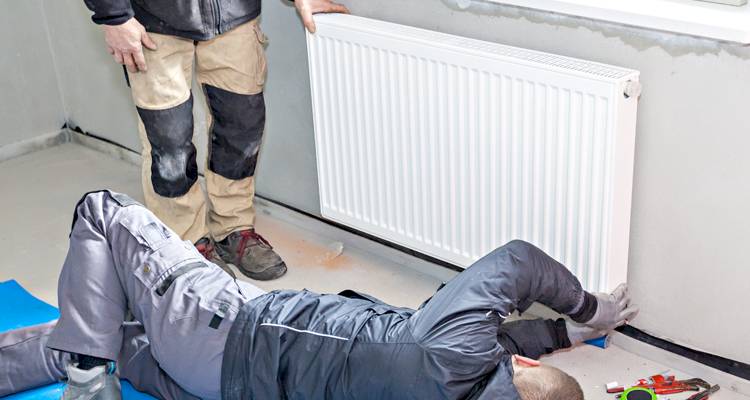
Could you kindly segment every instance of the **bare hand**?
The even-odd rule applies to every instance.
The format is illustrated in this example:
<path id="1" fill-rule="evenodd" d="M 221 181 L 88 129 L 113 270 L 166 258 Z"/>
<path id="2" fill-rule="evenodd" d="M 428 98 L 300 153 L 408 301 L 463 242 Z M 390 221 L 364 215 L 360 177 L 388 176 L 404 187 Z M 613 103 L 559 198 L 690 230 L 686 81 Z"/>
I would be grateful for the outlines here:
<path id="1" fill-rule="evenodd" d="M 143 26 L 134 17 L 120 25 L 104 25 L 105 41 L 109 52 L 117 63 L 125 65 L 130 73 L 147 72 L 147 67 L 143 52 L 143 46 L 151 50 L 156 50 L 157 46 L 149 36 Z"/>
<path id="2" fill-rule="evenodd" d="M 304 25 L 310 33 L 314 33 L 316 29 L 312 14 L 321 13 L 344 13 L 348 14 L 349 10 L 343 5 L 334 2 L 330 0 L 295 0 L 295 6 L 302 19 Z"/>

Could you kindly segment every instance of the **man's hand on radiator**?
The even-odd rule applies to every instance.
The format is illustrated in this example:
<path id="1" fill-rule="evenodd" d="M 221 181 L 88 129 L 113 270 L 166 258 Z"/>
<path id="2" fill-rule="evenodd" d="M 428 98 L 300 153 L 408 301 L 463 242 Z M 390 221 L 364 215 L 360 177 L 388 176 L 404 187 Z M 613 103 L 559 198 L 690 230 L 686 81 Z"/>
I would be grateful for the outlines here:
<path id="1" fill-rule="evenodd" d="M 314 33 L 316 29 L 312 14 L 321 13 L 349 13 L 349 10 L 343 5 L 334 2 L 330 0 L 295 0 L 295 6 L 302 19 L 304 25 L 310 33 Z"/>
<path id="2" fill-rule="evenodd" d="M 606 330 L 611 330 L 633 319 L 638 314 L 639 309 L 636 305 L 632 305 L 627 285 L 622 283 L 611 294 L 601 293 L 593 293 L 597 300 L 597 310 L 591 320 L 585 322 L 584 324 L 597 329 Z"/>

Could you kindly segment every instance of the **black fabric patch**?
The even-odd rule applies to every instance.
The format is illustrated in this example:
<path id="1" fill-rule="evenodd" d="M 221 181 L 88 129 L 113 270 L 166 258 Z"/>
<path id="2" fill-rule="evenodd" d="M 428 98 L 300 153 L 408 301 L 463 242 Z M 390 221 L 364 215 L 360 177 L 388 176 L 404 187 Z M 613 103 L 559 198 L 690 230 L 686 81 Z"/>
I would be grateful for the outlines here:
<path id="1" fill-rule="evenodd" d="M 594 316 L 598 308 L 598 301 L 595 296 L 588 292 L 584 291 L 584 302 L 582 306 L 578 312 L 574 314 L 568 315 L 576 322 L 581 323 L 585 323 L 591 320 Z"/>
<path id="2" fill-rule="evenodd" d="M 203 85 L 211 114 L 213 118 L 210 134 L 209 165 L 210 170 L 228 179 L 236 180 L 246 178 L 254 175 L 265 124 L 265 105 L 263 92 L 253 95 L 244 95 L 234 93 L 208 85 Z"/>
<path id="3" fill-rule="evenodd" d="M 211 320 L 209 324 L 209 327 L 213 329 L 218 329 L 221 323 L 225 317 L 229 307 L 228 305 L 223 303 L 219 306 L 219 310 L 215 313 Z"/>
<path id="4" fill-rule="evenodd" d="M 498 330 L 498 342 L 505 350 L 511 354 L 516 354 L 536 359 L 545 354 L 548 354 L 560 349 L 567 348 L 571 346 L 567 333 L 564 319 L 553 320 L 537 319 L 532 320 L 518 320 L 501 324 Z"/>
<path id="5" fill-rule="evenodd" d="M 180 276 L 195 269 L 207 266 L 201 262 L 195 262 L 183 266 L 172 272 L 157 289 L 156 292 L 159 296 L 163 296 L 168 290 L 171 286 L 174 281 Z"/>
<path id="6" fill-rule="evenodd" d="M 693 349 L 656 337 L 630 325 L 623 325 L 615 329 L 619 332 L 632 338 L 670 352 L 689 359 L 733 375 L 746 380 L 750 380 L 750 364 L 749 364 Z"/>
<path id="7" fill-rule="evenodd" d="M 197 180 L 198 172 L 196 157 L 196 149 L 192 142 L 194 124 L 192 111 L 193 105 L 193 99 L 192 94 L 189 99 L 183 103 L 170 109 L 160 110 L 148 110 L 137 107 L 138 112 L 144 124 L 147 137 L 152 148 L 151 153 L 152 162 L 151 171 L 151 180 L 155 192 L 164 197 L 174 198 L 186 194 Z"/>

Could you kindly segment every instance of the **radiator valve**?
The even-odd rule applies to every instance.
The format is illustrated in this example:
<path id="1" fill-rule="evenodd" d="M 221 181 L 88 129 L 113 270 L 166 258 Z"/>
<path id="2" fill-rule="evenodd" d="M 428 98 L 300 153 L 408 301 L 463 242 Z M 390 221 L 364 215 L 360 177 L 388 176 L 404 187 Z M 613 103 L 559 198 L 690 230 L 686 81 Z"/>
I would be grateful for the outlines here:
<path id="1" fill-rule="evenodd" d="M 640 97 L 642 90 L 642 86 L 640 82 L 636 81 L 628 81 L 625 86 L 624 90 L 624 94 L 625 98 L 635 97 L 636 98 Z"/>

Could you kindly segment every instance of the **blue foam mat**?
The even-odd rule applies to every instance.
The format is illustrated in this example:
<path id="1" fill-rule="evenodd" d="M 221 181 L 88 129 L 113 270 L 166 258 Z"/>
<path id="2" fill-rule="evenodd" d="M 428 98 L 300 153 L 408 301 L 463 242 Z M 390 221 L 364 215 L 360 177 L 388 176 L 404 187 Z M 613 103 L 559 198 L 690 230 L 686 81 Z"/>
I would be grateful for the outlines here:
<path id="1" fill-rule="evenodd" d="M 32 295 L 13 279 L 9 281 L 0 282 L 0 333 L 28 326 L 36 325 L 48 322 L 59 318 L 59 311 L 54 307 L 38 299 Z"/>
<path id="2" fill-rule="evenodd" d="M 60 312 L 54 307 L 38 299 L 32 295 L 13 279 L 9 281 L 0 282 L 0 333 L 11 330 L 44 323 L 57 319 Z M 65 387 L 64 383 L 56 383 L 51 385 L 32 389 L 1 398 L 5 400 L 59 400 Z M 156 400 L 152 396 L 136 391 L 128 382 L 123 380 L 122 385 L 123 400 Z"/>
<path id="3" fill-rule="evenodd" d="M 33 389 L 3 397 L 1 398 L 4 400 L 59 400 L 61 397 L 65 387 L 65 383 L 55 383 L 55 384 Z M 123 399 L 130 400 L 154 400 L 154 398 L 146 394 L 136 391 L 128 381 L 121 381 Z"/>

